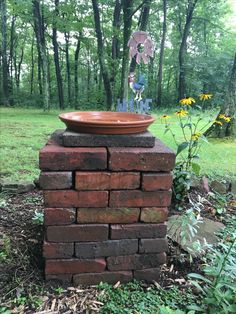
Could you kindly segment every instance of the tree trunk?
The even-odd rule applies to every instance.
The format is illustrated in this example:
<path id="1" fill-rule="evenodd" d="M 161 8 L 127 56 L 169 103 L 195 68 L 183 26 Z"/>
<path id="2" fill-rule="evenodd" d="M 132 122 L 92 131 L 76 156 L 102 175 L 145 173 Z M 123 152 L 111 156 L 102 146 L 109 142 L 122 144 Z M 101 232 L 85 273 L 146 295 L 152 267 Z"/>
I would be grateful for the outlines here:
<path id="1" fill-rule="evenodd" d="M 121 79 L 120 98 L 128 100 L 128 84 L 129 66 L 128 68 L 129 62 L 129 56 L 128 58 L 129 53 L 128 42 L 130 38 L 131 34 L 132 19 L 133 11 L 133 0 L 124 0 L 122 1 L 123 13 L 124 24 L 123 33 L 123 55 L 122 62 Z"/>
<path id="2" fill-rule="evenodd" d="M 162 80 L 163 70 L 164 54 L 164 50 L 166 35 L 167 26 L 166 25 L 167 4 L 167 0 L 163 0 L 163 19 L 162 32 L 162 36 L 160 50 L 159 62 L 158 77 L 157 97 L 157 103 L 160 107 L 162 104 Z"/>
<path id="3" fill-rule="evenodd" d="M 3 83 L 2 84 L 3 90 L 3 105 L 8 106 L 10 105 L 9 94 L 9 69 L 7 59 L 7 31 L 6 27 L 7 27 L 6 7 L 6 0 L 2 0 L 1 3 L 1 23 L 2 43 L 2 77 Z"/>
<path id="4" fill-rule="evenodd" d="M 146 31 L 148 23 L 149 16 L 150 10 L 151 0 L 146 0 L 143 5 L 140 16 L 139 21 L 139 30 L 142 31 Z M 136 68 L 136 56 L 133 58 L 132 59 L 130 65 L 130 72 L 134 72 Z"/>
<path id="5" fill-rule="evenodd" d="M 197 2 L 199 0 L 188 0 L 188 5 L 186 19 L 184 28 L 181 42 L 179 52 L 179 84 L 178 88 L 179 94 L 179 100 L 185 97 L 186 97 L 186 90 L 185 73 L 185 63 L 184 61 L 187 48 L 187 40 L 189 33 L 194 10 Z"/>
<path id="6" fill-rule="evenodd" d="M 94 17 L 96 35 L 97 39 L 97 45 L 98 57 L 102 74 L 105 92 L 106 94 L 106 98 L 107 110 L 110 110 L 112 106 L 112 92 L 111 87 L 109 74 L 105 62 L 103 44 L 101 27 L 100 20 L 99 8 L 98 5 L 97 0 L 92 0 Z"/>
<path id="7" fill-rule="evenodd" d="M 67 87 L 68 103 L 69 108 L 71 105 L 71 79 L 70 68 L 69 51 L 69 44 L 70 34 L 69 32 L 65 32 L 64 34 L 65 42 L 66 62 L 66 67 L 67 83 Z"/>
<path id="8" fill-rule="evenodd" d="M 78 62 L 79 54 L 81 46 L 81 36 L 82 34 L 80 32 L 78 39 L 77 38 L 77 43 L 74 58 L 74 105 L 77 109 L 78 93 Z"/>
<path id="9" fill-rule="evenodd" d="M 63 84 L 62 79 L 60 66 L 59 59 L 58 45 L 57 38 L 57 26 L 56 28 L 57 23 L 57 19 L 59 14 L 59 10 L 58 8 L 59 4 L 59 0 L 55 0 L 54 2 L 55 8 L 54 13 L 55 11 L 55 15 L 53 25 L 53 34 L 52 38 L 54 55 L 54 61 L 56 73 L 57 85 L 58 94 L 59 106 L 60 109 L 64 109 L 64 103 Z"/>
<path id="10" fill-rule="evenodd" d="M 34 37 L 32 38 L 31 51 L 31 68 L 30 83 L 30 92 L 31 96 L 33 94 L 34 84 Z"/>
<path id="11" fill-rule="evenodd" d="M 14 48 L 15 30 L 15 26 L 16 16 L 14 15 L 13 14 L 11 22 L 10 37 L 10 48 L 9 57 L 10 75 L 10 91 L 9 91 L 12 96 L 13 96 L 13 89 L 14 91 L 13 85 L 14 87 L 13 80 L 13 58 Z M 12 104 L 14 104 L 14 99 L 15 98 L 11 97 L 12 101 Z"/>
<path id="12" fill-rule="evenodd" d="M 44 110 L 49 110 L 49 81 L 48 64 L 47 59 L 46 48 L 44 32 L 43 18 L 42 15 L 40 8 L 40 0 L 33 0 L 33 13 L 35 29 L 35 33 L 40 53 L 40 57 L 42 65 L 43 79 L 43 98 Z"/>
<path id="13" fill-rule="evenodd" d="M 223 122 L 223 125 L 222 126 L 215 124 L 214 124 L 203 134 L 209 137 L 221 138 L 226 137 L 232 136 L 236 136 L 236 54 L 235 54 L 229 82 L 228 92 L 225 95 L 225 99 L 224 104 L 221 109 L 216 119 Z M 229 123 L 224 122 L 219 118 L 220 113 L 221 114 L 226 114 L 226 115 L 231 117 L 231 119 Z"/>

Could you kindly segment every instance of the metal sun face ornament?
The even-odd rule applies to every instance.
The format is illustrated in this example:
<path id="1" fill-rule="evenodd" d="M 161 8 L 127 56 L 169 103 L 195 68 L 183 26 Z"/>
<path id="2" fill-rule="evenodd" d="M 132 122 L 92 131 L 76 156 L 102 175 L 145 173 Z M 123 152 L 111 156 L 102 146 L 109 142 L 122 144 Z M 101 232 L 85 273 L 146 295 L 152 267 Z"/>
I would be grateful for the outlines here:
<path id="1" fill-rule="evenodd" d="M 147 64 L 149 61 L 149 57 L 153 57 L 154 51 L 154 45 L 152 40 L 150 36 L 147 32 L 141 31 L 137 31 L 132 34 L 130 39 L 128 43 L 129 51 L 129 56 L 132 60 L 136 55 L 136 61 L 139 65 L 142 60 L 143 60 L 144 64 Z M 142 47 L 142 51 L 139 51 L 140 47 Z"/>

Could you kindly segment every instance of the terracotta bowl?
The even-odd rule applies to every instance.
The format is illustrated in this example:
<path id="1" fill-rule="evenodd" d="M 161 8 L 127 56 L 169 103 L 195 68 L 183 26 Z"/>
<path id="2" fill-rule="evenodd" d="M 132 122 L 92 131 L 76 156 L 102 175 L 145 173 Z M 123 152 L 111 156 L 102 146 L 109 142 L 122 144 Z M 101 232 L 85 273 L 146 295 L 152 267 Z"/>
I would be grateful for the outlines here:
<path id="1" fill-rule="evenodd" d="M 84 133 L 103 134 L 132 134 L 145 132 L 150 124 L 154 122 L 155 119 L 149 115 L 132 113 L 124 112 L 101 112 L 92 111 L 88 112 L 75 112 L 63 113 L 58 116 L 66 125 L 68 130 L 76 132 Z"/>

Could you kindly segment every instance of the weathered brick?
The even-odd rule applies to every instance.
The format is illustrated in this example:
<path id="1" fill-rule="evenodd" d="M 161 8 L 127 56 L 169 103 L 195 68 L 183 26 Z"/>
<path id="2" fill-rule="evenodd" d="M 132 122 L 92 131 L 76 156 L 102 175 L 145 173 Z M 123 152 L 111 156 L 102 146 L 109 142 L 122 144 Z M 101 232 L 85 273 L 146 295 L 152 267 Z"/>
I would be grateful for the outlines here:
<path id="1" fill-rule="evenodd" d="M 142 189 L 145 191 L 167 190 L 168 190 L 171 188 L 173 179 L 171 174 L 169 173 L 143 173 L 142 176 Z"/>
<path id="2" fill-rule="evenodd" d="M 91 260 L 85 259 L 81 260 L 77 259 L 61 259 L 59 260 L 46 260 L 45 265 L 45 273 L 46 275 L 53 274 L 71 274 L 78 273 L 99 272 L 103 272 L 105 269 L 106 265 L 106 261 L 103 259 L 95 259 Z"/>
<path id="3" fill-rule="evenodd" d="M 128 171 L 132 170 L 145 171 L 170 171 L 174 168 L 175 162 L 175 156 L 174 152 L 163 144 L 160 140 L 156 139 L 154 148 L 109 148 L 109 169 L 114 171 L 119 170 L 124 170 Z"/>
<path id="4" fill-rule="evenodd" d="M 43 248 L 43 255 L 44 257 L 49 259 L 62 258 L 70 258 L 73 256 L 74 252 L 74 243 L 51 243 L 44 241 Z"/>
<path id="5" fill-rule="evenodd" d="M 72 208 L 45 208 L 44 211 L 44 224 L 47 225 L 64 225 L 73 223 L 76 219 L 76 209 Z"/>
<path id="6" fill-rule="evenodd" d="M 140 239 L 139 248 L 139 253 L 157 253 L 166 252 L 168 249 L 168 243 L 166 239 L 162 238 L 158 238 L 154 239 Z"/>
<path id="7" fill-rule="evenodd" d="M 109 231 L 108 225 L 104 224 L 94 224 L 88 225 L 84 224 L 86 225 L 79 225 L 57 226 L 49 226 L 47 229 L 47 239 L 48 241 L 57 242 L 72 242 L 79 241 L 83 242 L 98 241 L 103 241 L 108 240 L 108 229 Z"/>
<path id="8" fill-rule="evenodd" d="M 149 282 L 156 281 L 158 282 L 160 280 L 160 276 L 161 272 L 160 273 L 160 268 L 148 268 L 150 269 L 136 270 L 133 272 L 135 280 L 140 280 Z"/>
<path id="9" fill-rule="evenodd" d="M 119 281 L 123 283 L 126 283 L 133 280 L 132 272 L 128 271 L 120 271 L 115 272 L 105 271 L 107 272 L 97 273 L 92 273 L 78 274 L 73 276 L 73 283 L 76 285 L 96 285 L 100 283 L 100 282 L 104 282 L 112 284 L 114 284 Z"/>
<path id="10" fill-rule="evenodd" d="M 115 225 L 111 225 L 111 233 L 110 235 L 111 239 L 121 239 L 140 238 L 157 238 L 164 237 L 166 236 L 167 228 L 166 224 L 119 224 Z"/>
<path id="11" fill-rule="evenodd" d="M 124 189 L 134 189 L 139 188 L 140 184 L 140 173 L 134 172 L 76 172 L 76 190 L 101 190 Z"/>
<path id="12" fill-rule="evenodd" d="M 123 256 L 109 257 L 107 259 L 107 264 L 108 270 L 114 271 L 117 270 L 132 270 L 150 268 L 155 268 L 160 265 L 165 263 L 166 261 L 166 254 L 164 253 L 160 253 L 158 254 L 143 254 L 139 255 L 139 254 Z"/>
<path id="13" fill-rule="evenodd" d="M 158 206 L 162 207 L 171 205 L 171 191 L 162 191 L 146 192 L 138 190 L 133 190 L 131 191 L 111 191 L 110 193 L 110 197 L 109 206 L 112 207 L 123 207 L 127 206 L 132 207 L 141 207 Z"/>
<path id="14" fill-rule="evenodd" d="M 140 209 L 138 208 L 78 208 L 77 211 L 77 222 L 80 223 L 133 223 L 138 222 L 140 214 Z"/>
<path id="15" fill-rule="evenodd" d="M 41 189 L 47 190 L 47 189 L 51 190 L 70 189 L 72 186 L 72 172 L 41 172 L 39 179 L 39 184 Z"/>
<path id="16" fill-rule="evenodd" d="M 102 170 L 107 168 L 107 153 L 106 148 L 102 147 L 93 148 L 83 147 L 64 147 L 59 145 L 53 141 L 49 141 L 48 145 L 40 150 L 39 159 L 39 166 L 41 170 L 50 170 L 54 171 L 61 170 Z"/>
<path id="17" fill-rule="evenodd" d="M 46 281 L 50 281 L 54 283 L 54 284 L 58 284 L 62 285 L 67 284 L 72 282 L 72 274 L 62 274 L 52 275 L 48 274 L 50 275 L 45 275 L 45 279 Z"/>
<path id="18" fill-rule="evenodd" d="M 126 239 L 124 240 L 111 240 L 100 242 L 75 243 L 75 255 L 79 258 L 87 258 L 104 257 L 111 256 L 126 255 L 133 254 L 138 252 L 138 239 Z"/>
<path id="19" fill-rule="evenodd" d="M 166 221 L 168 216 L 168 209 L 165 207 L 147 207 L 145 208 L 141 208 L 141 212 L 140 219 L 142 222 L 151 223 L 158 223 Z"/>
<path id="20" fill-rule="evenodd" d="M 44 200 L 45 206 L 50 207 L 107 207 L 108 203 L 108 192 L 106 191 L 81 191 L 63 190 L 57 191 L 59 190 L 46 190 L 48 191 L 44 191 Z"/>

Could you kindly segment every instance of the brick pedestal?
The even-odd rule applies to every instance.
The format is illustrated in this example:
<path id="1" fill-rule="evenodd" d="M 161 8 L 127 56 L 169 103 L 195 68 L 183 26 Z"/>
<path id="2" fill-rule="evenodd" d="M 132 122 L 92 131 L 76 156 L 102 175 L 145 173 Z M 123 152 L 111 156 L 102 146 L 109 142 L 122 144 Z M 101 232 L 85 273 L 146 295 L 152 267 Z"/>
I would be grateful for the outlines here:
<path id="1" fill-rule="evenodd" d="M 40 186 L 44 191 L 45 213 L 45 239 L 43 249 L 43 253 L 46 260 L 45 269 L 46 279 L 56 279 L 64 281 L 71 281 L 75 284 L 96 284 L 101 281 L 110 283 L 130 281 L 134 278 L 141 280 L 158 280 L 160 272 L 160 267 L 166 260 L 165 253 L 167 249 L 166 230 L 167 208 L 171 202 L 172 171 L 175 161 L 175 154 L 160 141 L 156 139 L 154 147 L 63 147 L 59 137 L 54 136 L 40 152 Z"/>

